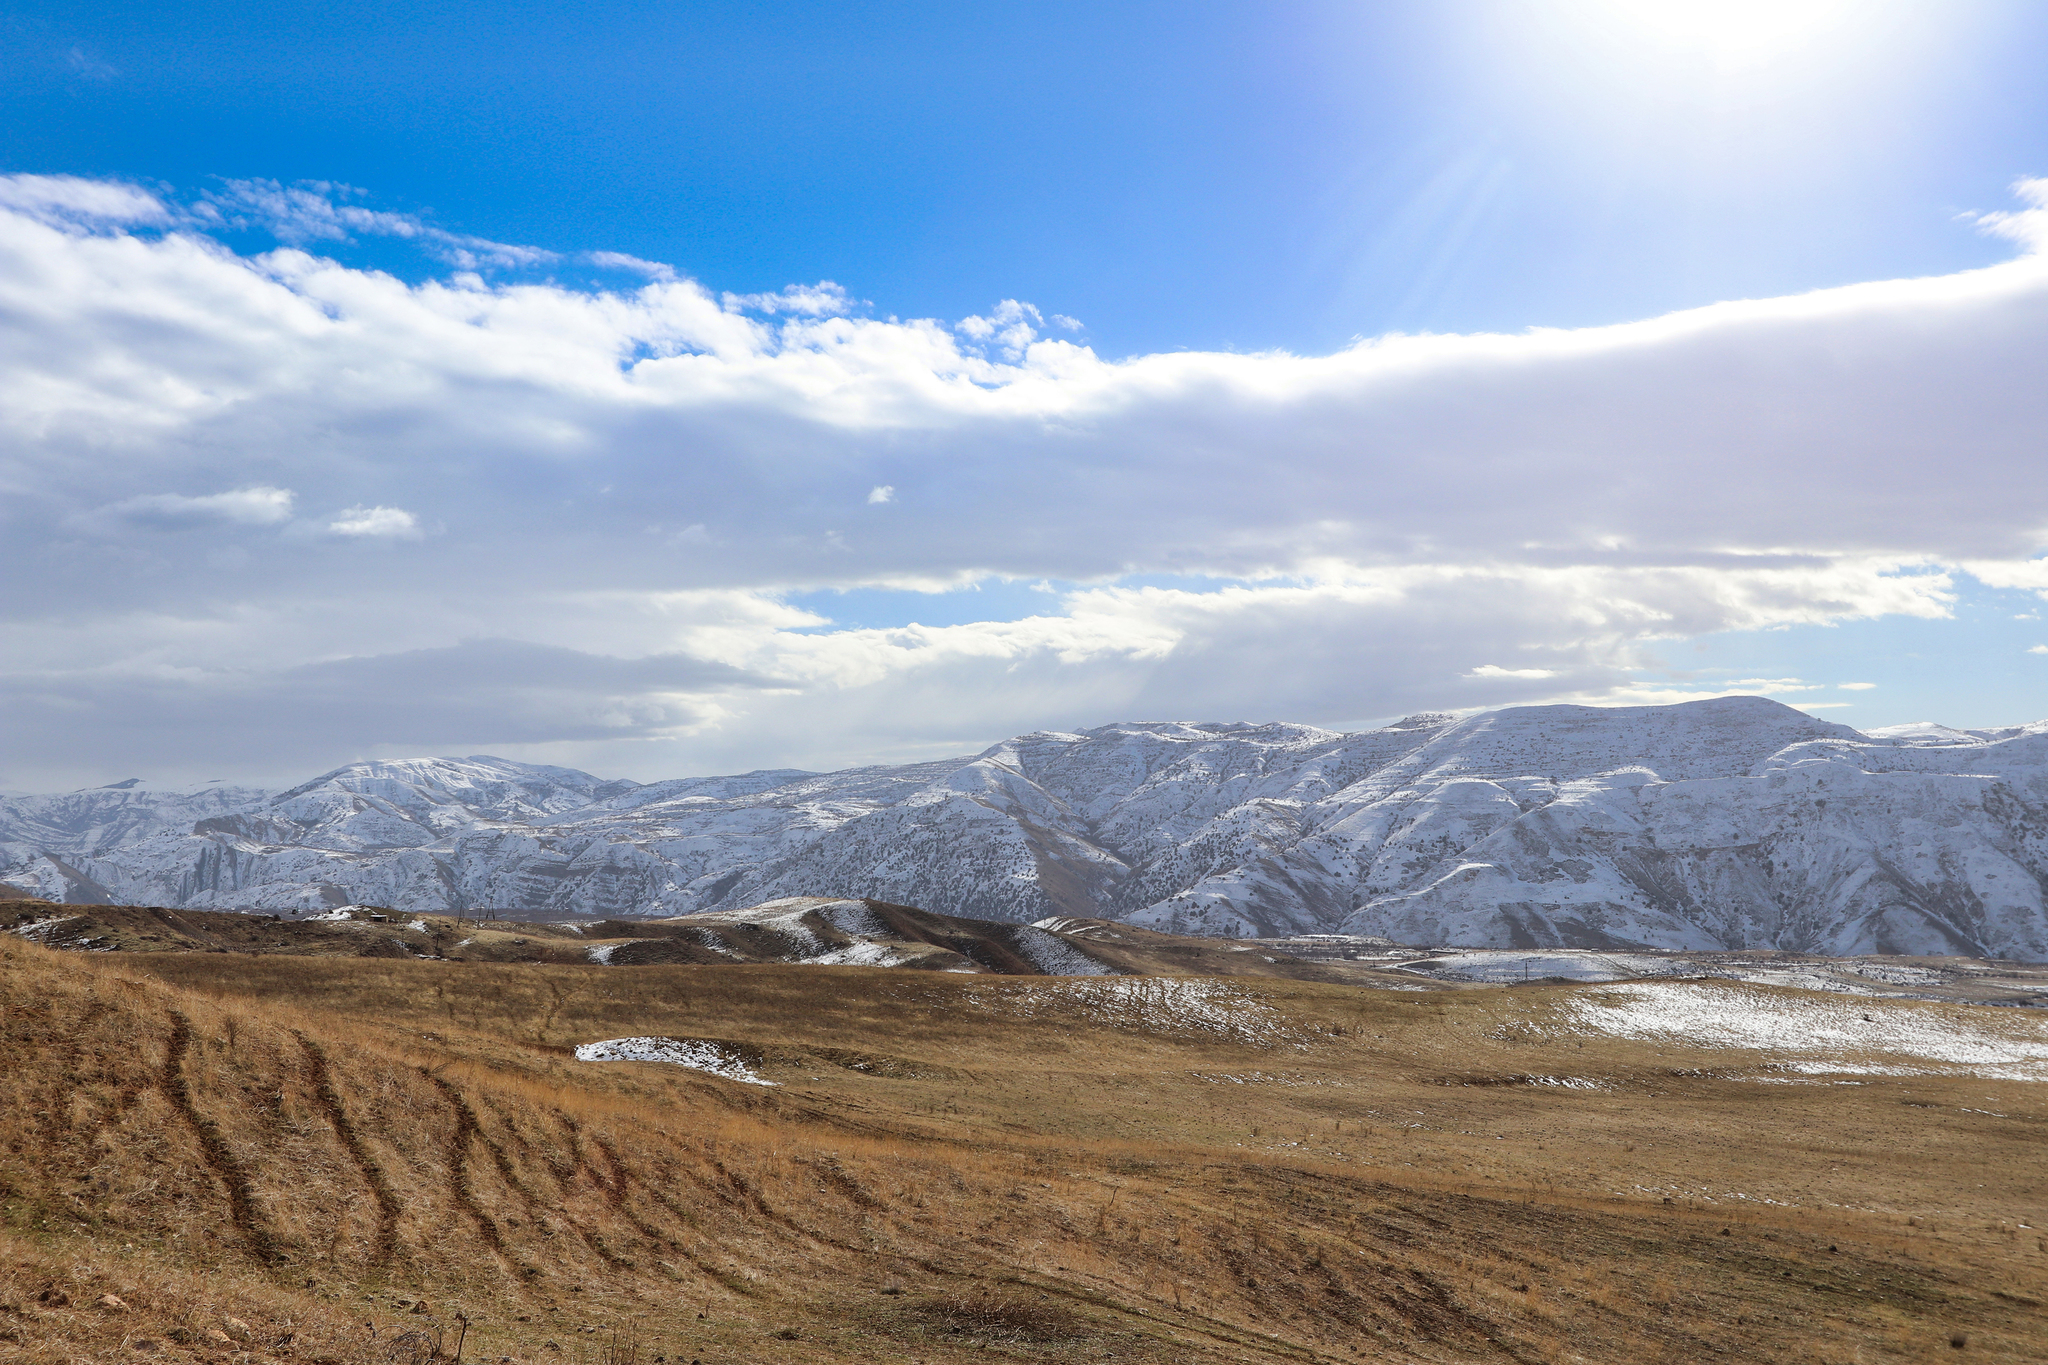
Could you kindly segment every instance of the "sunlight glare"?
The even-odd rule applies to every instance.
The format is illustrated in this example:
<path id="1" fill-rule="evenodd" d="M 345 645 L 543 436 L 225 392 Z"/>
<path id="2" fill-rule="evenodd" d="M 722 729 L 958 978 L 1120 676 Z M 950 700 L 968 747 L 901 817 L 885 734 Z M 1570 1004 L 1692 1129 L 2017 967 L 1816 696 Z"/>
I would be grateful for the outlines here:
<path id="1" fill-rule="evenodd" d="M 1603 27 L 1611 27 L 1617 37 L 1627 37 L 1659 47 L 1687 50 L 1720 63 L 1739 65 L 1764 63 L 1787 56 L 1845 26 L 1859 8 L 1852 0 L 1601 0 L 1594 10 Z"/>

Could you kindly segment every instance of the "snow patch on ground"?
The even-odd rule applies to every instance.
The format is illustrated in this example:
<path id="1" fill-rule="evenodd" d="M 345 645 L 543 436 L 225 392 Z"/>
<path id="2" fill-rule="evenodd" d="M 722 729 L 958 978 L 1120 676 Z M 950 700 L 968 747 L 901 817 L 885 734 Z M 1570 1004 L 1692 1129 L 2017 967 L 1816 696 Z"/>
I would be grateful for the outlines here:
<path id="1" fill-rule="evenodd" d="M 708 1040 L 642 1036 L 613 1039 L 579 1045 L 575 1050 L 576 1059 L 588 1061 L 626 1060 L 664 1062 L 754 1085 L 773 1086 L 779 1083 L 763 1079 L 746 1062 L 730 1049 Z"/>
<path id="2" fill-rule="evenodd" d="M 353 920 L 357 914 L 384 914 L 383 908 L 362 904 L 350 904 L 331 909 L 323 913 L 306 917 L 303 922 L 343 922 Z"/>
<path id="3" fill-rule="evenodd" d="M 1929 968 L 1902 964 L 1844 961 L 1835 965 L 1832 969 L 1897 986 L 1929 986 L 1942 984 L 1944 980 L 1942 974 Z"/>
<path id="4" fill-rule="evenodd" d="M 1696 1046 L 1749 1049 L 1783 1058 L 1794 1070 L 1810 1073 L 1905 1074 L 1924 1069 L 1872 1058 L 1872 1054 L 1956 1067 L 1986 1078 L 2048 1082 L 2048 1022 L 2021 1011 L 1976 1011 L 1967 1019 L 1922 1006 L 1796 997 L 1732 984 L 1628 982 L 1581 994 L 1563 1006 L 1574 1024 L 1596 1032 L 1647 1040 L 1667 1039 Z"/>
<path id="5" fill-rule="evenodd" d="M 625 944 L 616 942 L 590 945 L 586 950 L 587 959 L 596 964 L 609 965 L 615 952 Z"/>
<path id="6" fill-rule="evenodd" d="M 1081 1022 L 1135 1032 L 1207 1034 L 1258 1047 L 1293 1041 L 1279 1012 L 1234 984 L 1212 979 L 1104 977 L 1092 979 L 1059 981 L 1022 990 L 982 993 L 969 997 L 980 1007 L 1022 1018 L 1078 1017 Z"/>
<path id="7" fill-rule="evenodd" d="M 1792 969 L 1781 970 L 1770 968 L 1751 969 L 1736 968 L 1704 974 L 1727 975 L 1733 979 L 1752 984 L 1767 985 L 1829 993 L 1862 996 L 1875 996 L 1879 993 L 1822 973 Z"/>
<path id="8" fill-rule="evenodd" d="M 59 927 L 85 917 L 76 915 L 53 917 L 35 921 L 16 927 L 12 932 L 22 937 L 33 940 L 39 940 L 47 937 Z"/>
<path id="9" fill-rule="evenodd" d="M 1950 979 L 1940 970 L 1910 964 L 1845 960 L 1792 962 L 1744 961 L 1733 953 L 1721 960 L 1604 950 L 1528 950 L 1439 949 L 1386 964 L 1387 968 L 1440 980 L 1511 984 L 1555 978 L 1588 983 L 1638 980 L 1711 978 L 1853 996 L 1896 996 L 1896 989 L 1942 987 Z M 1890 993 L 1869 982 L 1897 988 Z"/>

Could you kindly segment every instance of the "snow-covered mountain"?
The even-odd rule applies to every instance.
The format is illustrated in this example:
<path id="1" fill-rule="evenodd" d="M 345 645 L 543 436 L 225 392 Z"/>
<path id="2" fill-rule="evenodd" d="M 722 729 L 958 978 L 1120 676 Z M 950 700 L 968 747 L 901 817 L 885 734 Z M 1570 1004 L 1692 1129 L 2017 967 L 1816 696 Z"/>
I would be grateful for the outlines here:
<path id="1" fill-rule="evenodd" d="M 109 903 L 109 898 L 72 861 L 140 843 L 159 835 L 187 835 L 201 822 L 261 804 L 272 794 L 258 788 L 235 786 L 216 781 L 183 788 L 149 789 L 133 778 L 115 784 L 65 794 L 0 796 L 0 869 L 0 879 L 9 879 L 49 899 L 72 903 Z"/>
<path id="2" fill-rule="evenodd" d="M 373 902 L 416 913 L 497 907 L 525 914 L 670 915 L 736 908 L 791 895 L 858 895 L 973 918 L 1028 922 L 1049 914 L 1113 918 L 1173 932 L 1236 935 L 1353 932 L 1433 944 L 1951 953 L 2048 960 L 2048 722 L 1993 732 L 1914 725 L 1864 734 L 1756 697 L 1659 707 L 1525 707 L 1465 718 L 1421 714 L 1381 730 L 1345 734 L 1296 725 L 1133 723 L 1020 736 L 970 758 L 822 774 L 779 771 L 641 785 L 484 757 L 349 765 L 287 792 L 98 793 L 0 799 L 0 879 L 59 900 L 272 910 Z"/>

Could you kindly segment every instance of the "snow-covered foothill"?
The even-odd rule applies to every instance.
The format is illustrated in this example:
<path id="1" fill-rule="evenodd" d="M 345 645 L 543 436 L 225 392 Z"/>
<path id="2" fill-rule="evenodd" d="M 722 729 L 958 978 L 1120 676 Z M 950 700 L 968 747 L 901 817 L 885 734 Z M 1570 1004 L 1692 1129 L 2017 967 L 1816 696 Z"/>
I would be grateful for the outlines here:
<path id="1" fill-rule="evenodd" d="M 866 941 L 861 941 L 828 951 L 818 956 L 804 959 L 812 965 L 891 966 L 899 965 L 910 956 L 904 949 L 896 945 Z"/>
<path id="2" fill-rule="evenodd" d="M 944 965 L 944 969 L 974 973 L 985 970 L 957 952 L 898 932 L 877 909 L 862 899 L 791 895 L 755 905 L 668 918 L 655 922 L 688 928 L 690 942 L 730 956 L 752 956 L 813 965 L 874 966 L 887 967 Z"/>
<path id="3" fill-rule="evenodd" d="M 1013 941 L 1019 953 L 1035 967 L 1049 976 L 1100 976 L 1117 974 L 1114 969 L 1089 956 L 1050 930 L 1045 920 L 1035 924 L 1020 927 L 1013 933 Z"/>

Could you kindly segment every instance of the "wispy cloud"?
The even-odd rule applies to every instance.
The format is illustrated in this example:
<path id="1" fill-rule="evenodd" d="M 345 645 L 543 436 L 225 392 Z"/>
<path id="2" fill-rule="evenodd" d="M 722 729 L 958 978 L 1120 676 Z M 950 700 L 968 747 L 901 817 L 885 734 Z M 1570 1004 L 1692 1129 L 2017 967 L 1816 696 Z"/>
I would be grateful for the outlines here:
<path id="1" fill-rule="evenodd" d="M 2013 184 L 2013 193 L 2029 207 L 2018 210 L 2007 210 L 1975 215 L 1974 221 L 1986 231 L 2019 243 L 2031 252 L 2038 253 L 2048 249 L 2048 178 L 2022 178 Z"/>
<path id="2" fill-rule="evenodd" d="M 80 521 L 104 528 L 131 526 L 159 529 L 181 529 L 228 524 L 251 526 L 273 526 L 290 520 L 295 495 L 291 490 L 265 486 L 255 486 L 214 494 L 196 496 L 167 493 L 138 495 L 88 511 Z"/>
<path id="3" fill-rule="evenodd" d="M 599 268 L 632 272 L 657 281 L 671 281 L 677 278 L 675 270 L 670 266 L 663 263 L 650 261 L 626 254 L 606 251 L 594 251 L 585 254 L 580 258 Z"/>
<path id="4" fill-rule="evenodd" d="M 105 83 L 117 79 L 120 74 L 118 69 L 81 46 L 73 46 L 65 53 L 64 66 L 73 76 L 96 83 Z"/>
<path id="5" fill-rule="evenodd" d="M 68 227 L 161 224 L 171 222 L 174 214 L 157 196 L 131 184 L 66 176 L 18 175 L 0 177 L 0 209 L 49 225 Z"/>
<path id="6" fill-rule="evenodd" d="M 201 212 L 226 226 L 259 226 L 292 243 L 344 242 L 360 235 L 413 240 L 458 269 L 547 265 L 560 259 L 559 254 L 533 247 L 512 245 L 443 230 L 415 215 L 372 209 L 350 201 L 364 196 L 358 188 L 329 182 L 307 182 L 288 186 L 272 180 L 230 180 L 219 190 L 206 193 L 199 202 Z"/>
<path id="7" fill-rule="evenodd" d="M 736 294 L 724 293 L 721 300 L 728 310 L 739 312 L 749 311 L 770 314 L 786 314 L 803 317 L 828 317 L 848 313 L 855 304 L 843 287 L 829 280 L 824 280 L 812 285 L 790 285 L 775 293 Z"/>

